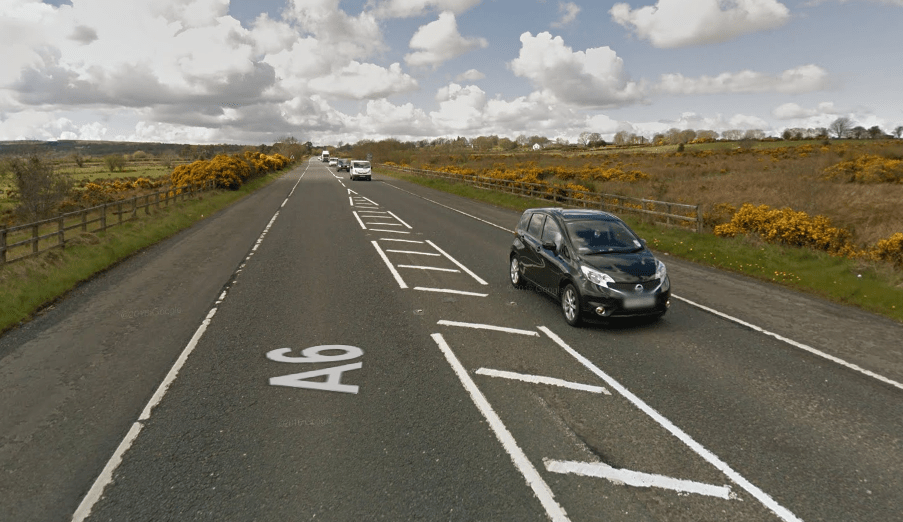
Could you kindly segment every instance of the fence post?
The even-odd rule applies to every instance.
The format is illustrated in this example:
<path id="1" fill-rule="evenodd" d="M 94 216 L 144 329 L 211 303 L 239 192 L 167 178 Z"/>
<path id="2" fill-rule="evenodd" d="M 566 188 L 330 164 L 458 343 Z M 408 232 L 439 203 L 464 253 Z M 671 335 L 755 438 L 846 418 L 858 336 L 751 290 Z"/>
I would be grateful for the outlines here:
<path id="1" fill-rule="evenodd" d="M 39 235 L 39 225 L 35 223 L 32 227 L 32 252 L 36 255 L 39 251 L 38 237 Z"/>
<path id="2" fill-rule="evenodd" d="M 697 214 L 697 233 L 702 233 L 703 231 L 703 213 L 701 204 L 696 206 Z"/>
<path id="3" fill-rule="evenodd" d="M 101 224 L 100 231 L 102 231 L 106 230 L 106 215 L 107 203 L 103 203 L 101 206 L 101 210 L 100 223 Z"/>
<path id="4" fill-rule="evenodd" d="M 64 244 L 65 240 L 64 235 L 65 228 L 64 221 L 64 217 L 60 216 L 58 219 L 58 224 L 59 246 L 64 248 Z"/>
<path id="5" fill-rule="evenodd" d="M 666 218 L 666 224 L 668 225 L 672 224 L 671 223 L 672 205 L 673 204 L 669 203 L 666 206 L 667 217 Z"/>
<path id="6" fill-rule="evenodd" d="M 7 255 L 7 228 L 4 226 L 0 231 L 0 267 L 6 263 Z"/>
<path id="7" fill-rule="evenodd" d="M 136 219 L 137 217 L 137 201 L 138 197 L 134 196 L 132 199 L 132 210 L 131 219 Z"/>
<path id="8" fill-rule="evenodd" d="M 144 206 L 146 215 L 150 215 L 150 195 L 145 195 L 145 204 Z"/>
<path id="9" fill-rule="evenodd" d="M 123 219 L 122 215 L 123 213 L 122 202 L 121 200 L 117 203 L 118 223 L 118 224 L 122 225 Z"/>
<path id="10" fill-rule="evenodd" d="M 88 213 L 87 209 L 81 211 L 82 222 L 81 226 L 82 232 L 87 232 L 87 213 Z"/>

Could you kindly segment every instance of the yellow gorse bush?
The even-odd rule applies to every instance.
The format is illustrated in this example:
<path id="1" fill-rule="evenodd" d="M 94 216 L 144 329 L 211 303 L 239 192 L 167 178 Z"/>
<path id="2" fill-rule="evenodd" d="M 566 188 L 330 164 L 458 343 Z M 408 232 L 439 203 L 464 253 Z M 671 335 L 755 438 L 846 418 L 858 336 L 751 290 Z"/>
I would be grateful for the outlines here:
<path id="1" fill-rule="evenodd" d="M 903 233 L 896 233 L 886 239 L 878 241 L 874 247 L 870 250 L 869 255 L 873 260 L 880 261 L 886 261 L 891 263 L 898 268 L 903 268 Z"/>
<path id="2" fill-rule="evenodd" d="M 859 183 L 903 183 L 903 161 L 870 154 L 864 154 L 854 159 L 838 163 L 825 169 L 823 174 L 825 179 Z"/>
<path id="3" fill-rule="evenodd" d="M 280 154 L 266 155 L 258 152 L 246 151 L 243 156 L 233 155 L 218 155 L 211 160 L 199 160 L 187 165 L 177 166 L 170 175 L 172 185 L 176 187 L 189 186 L 201 186 L 213 180 L 218 188 L 237 189 L 252 176 L 281 169 L 288 164 L 289 160 Z"/>
<path id="4" fill-rule="evenodd" d="M 717 236 L 730 237 L 747 233 L 755 233 L 768 242 L 811 248 L 827 252 L 833 255 L 852 257 L 859 254 L 850 242 L 851 234 L 847 230 L 832 226 L 829 219 L 823 216 L 810 216 L 805 212 L 793 210 L 789 208 L 773 209 L 765 205 L 756 206 L 746 203 L 733 216 L 730 222 L 716 226 L 714 232 Z"/>

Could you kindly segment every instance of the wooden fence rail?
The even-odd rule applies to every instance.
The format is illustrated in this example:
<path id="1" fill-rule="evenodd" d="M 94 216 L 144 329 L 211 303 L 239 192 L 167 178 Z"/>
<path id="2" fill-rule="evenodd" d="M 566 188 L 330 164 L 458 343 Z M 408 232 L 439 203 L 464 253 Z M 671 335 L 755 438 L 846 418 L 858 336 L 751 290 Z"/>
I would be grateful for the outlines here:
<path id="1" fill-rule="evenodd" d="M 83 233 L 103 231 L 111 227 L 137 218 L 139 209 L 143 209 L 145 215 L 151 215 L 151 207 L 158 209 L 169 206 L 171 201 L 176 202 L 191 198 L 200 193 L 212 190 L 216 185 L 211 181 L 200 187 L 190 185 L 181 187 L 173 187 L 152 193 L 107 203 L 76 211 L 62 214 L 48 219 L 0 229 L 0 266 L 36 255 L 52 248 L 64 248 L 67 241 L 74 239 L 71 235 L 67 238 L 67 232 L 78 229 Z M 27 253 L 10 258 L 10 252 L 17 248 Z M 96 228 L 88 227 L 97 223 Z"/>
<path id="2" fill-rule="evenodd" d="M 703 220 L 701 206 L 647 199 L 575 189 L 547 184 L 542 184 L 472 175 L 463 175 L 382 164 L 380 167 L 422 176 L 445 179 L 467 183 L 479 188 L 500 191 L 522 196 L 548 200 L 574 207 L 591 208 L 599 208 L 606 211 L 636 213 L 652 219 L 659 219 L 660 223 L 669 226 L 689 227 L 698 232 L 702 232 Z"/>

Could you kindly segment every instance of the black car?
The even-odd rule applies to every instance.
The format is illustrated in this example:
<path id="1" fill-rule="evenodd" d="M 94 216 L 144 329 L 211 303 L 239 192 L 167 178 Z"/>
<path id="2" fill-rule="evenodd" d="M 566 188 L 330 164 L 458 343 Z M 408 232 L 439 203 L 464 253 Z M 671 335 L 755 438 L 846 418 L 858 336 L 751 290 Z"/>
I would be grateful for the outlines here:
<path id="1" fill-rule="evenodd" d="M 350 172 L 351 166 L 351 161 L 347 159 L 338 159 L 337 162 L 337 172 L 344 171 L 342 170 Z"/>
<path id="2" fill-rule="evenodd" d="M 665 265 L 648 250 L 645 243 L 619 217 L 603 211 L 542 208 L 525 210 L 517 226 L 509 258 L 510 281 L 517 288 L 528 282 L 560 300 L 563 314 L 569 325 L 576 326 L 585 318 L 601 318 L 635 316 L 663 316 L 670 306 L 670 284 Z"/>

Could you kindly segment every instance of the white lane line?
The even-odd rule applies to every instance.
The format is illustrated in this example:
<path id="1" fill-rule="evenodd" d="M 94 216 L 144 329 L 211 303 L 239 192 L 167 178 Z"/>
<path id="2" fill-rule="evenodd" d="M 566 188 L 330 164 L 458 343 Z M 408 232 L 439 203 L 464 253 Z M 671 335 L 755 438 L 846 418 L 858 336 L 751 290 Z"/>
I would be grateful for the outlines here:
<path id="1" fill-rule="evenodd" d="M 406 231 L 395 230 L 375 229 L 370 229 L 370 230 L 378 232 L 394 233 L 401 234 L 410 234 L 410 232 Z"/>
<path id="2" fill-rule="evenodd" d="M 506 327 L 485 324 L 461 322 L 444 320 L 439 320 L 437 324 L 441 325 L 477 329 L 483 329 L 523 335 L 529 336 L 540 337 L 538 332 L 531 330 L 524 330 Z"/>
<path id="3" fill-rule="evenodd" d="M 349 196 L 349 201 L 351 206 L 354 206 L 354 202 L 351 196 Z"/>
<path id="4" fill-rule="evenodd" d="M 842 366 L 896 387 L 903 390 L 903 383 L 898 382 L 870 371 L 859 366 L 836 357 L 804 344 L 766 330 L 762 328 L 737 318 L 689 300 L 672 294 L 672 297 L 708 312 L 754 330 L 765 335 L 770 336 L 793 346 L 818 356 L 836 363 Z"/>
<path id="5" fill-rule="evenodd" d="M 377 225 L 392 226 L 396 226 L 401 227 L 402 225 L 397 223 L 393 223 L 375 222 L 368 222 L 369 225 Z"/>
<path id="6" fill-rule="evenodd" d="M 347 191 L 348 189 L 348 194 L 356 194 L 358 193 L 352 190 L 353 189 L 348 188 Z"/>
<path id="7" fill-rule="evenodd" d="M 704 459 L 722 472 L 731 480 L 759 501 L 783 520 L 787 522 L 803 522 L 791 512 L 779 504 L 770 496 L 744 478 L 727 464 L 696 441 L 666 418 L 651 407 L 564 342 L 560 337 L 544 326 L 537 327 L 562 348 L 619 393 L 689 447 Z"/>
<path id="8" fill-rule="evenodd" d="M 392 238 L 381 238 L 378 240 L 383 241 L 401 242 L 410 243 L 423 244 L 423 241 L 415 240 L 404 239 Z"/>
<path id="9" fill-rule="evenodd" d="M 399 264 L 398 267 L 401 268 L 406 268 L 427 270 L 449 272 L 458 273 L 461 271 L 454 269 L 443 268 L 437 267 L 426 266 L 414 265 L 405 265 Z"/>
<path id="10" fill-rule="evenodd" d="M 436 333 L 431 336 L 445 356 L 450 365 L 474 403 L 486 420 L 489 426 L 510 457 L 515 466 L 522 474 L 535 495 L 545 509 L 548 516 L 553 522 L 565 522 L 569 520 L 564 509 L 557 503 L 551 490 L 531 463 L 489 403 L 469 376 L 446 342 L 441 334 Z"/>
<path id="11" fill-rule="evenodd" d="M 458 266 L 465 272 L 472 277 L 478 282 L 483 285 L 487 285 L 489 284 L 474 273 L 461 263 L 452 257 L 447 253 L 437 246 L 436 244 L 429 240 L 426 240 L 426 243 L 430 244 L 434 248 Z"/>
<path id="12" fill-rule="evenodd" d="M 113 474 L 121 463 L 124 455 L 130 448 L 143 428 L 142 422 L 150 418 L 153 408 L 159 404 L 206 330 L 228 292 L 228 288 L 221 292 L 215 304 L 201 323 L 143 410 L 138 419 L 130 428 L 124 439 L 120 443 L 89 490 L 76 509 L 72 517 L 72 522 L 81 522 L 89 516 L 94 506 L 101 498 L 104 490 L 112 481 Z M 253 255 L 279 214 L 277 210 L 234 275 L 235 277 Z M 308 170 L 303 172 L 289 193 L 289 199 Z M 234 284 L 235 280 L 228 284 Z"/>
<path id="13" fill-rule="evenodd" d="M 379 206 L 379 204 L 378 204 L 372 200 L 371 200 L 368 198 L 362 196 L 358 196 L 359 198 L 367 201 L 376 206 Z"/>
<path id="14" fill-rule="evenodd" d="M 391 212 L 387 212 L 391 215 L 406 227 L 409 229 L 413 228 L 395 214 L 390 211 Z"/>
<path id="15" fill-rule="evenodd" d="M 432 256 L 440 257 L 440 254 L 429 252 L 423 252 L 404 250 L 397 250 L 387 249 L 384 251 L 388 252 L 399 253 L 419 255 Z"/>
<path id="16" fill-rule="evenodd" d="M 363 221 L 361 219 L 357 212 L 358 211 L 353 211 L 353 214 L 359 223 L 361 227 L 361 228 L 366 230 L 367 228 Z"/>
<path id="17" fill-rule="evenodd" d="M 389 260 L 376 241 L 370 241 L 376 249 L 378 253 L 385 263 L 401 288 L 404 289 L 409 288 Z"/>
<path id="18" fill-rule="evenodd" d="M 280 208 L 283 208 L 290 198 L 286 197 L 282 204 L 281 203 Z"/>
<path id="19" fill-rule="evenodd" d="M 502 378 L 537 384 L 543 384 L 561 387 L 593 393 L 599 393 L 607 395 L 612 395 L 606 388 L 602 387 L 573 382 L 555 378 L 549 377 L 518 373 L 495 369 L 479 368 L 475 373 L 479 375 Z"/>
<path id="20" fill-rule="evenodd" d="M 489 294 L 480 293 L 463 291 L 458 290 L 437 288 L 425 287 L 415 287 L 414 290 L 443 293 L 447 293 L 463 295 L 483 297 L 487 297 Z"/>
<path id="21" fill-rule="evenodd" d="M 425 197 L 406 190 L 386 182 L 383 183 L 386 185 L 392 187 L 412 195 L 453 211 L 500 229 L 513 234 L 514 231 L 475 216 Z"/>
<path id="22" fill-rule="evenodd" d="M 545 465 L 547 471 L 566 474 L 574 474 L 592 477 L 603 478 L 615 483 L 620 483 L 637 487 L 654 487 L 672 490 L 685 493 L 692 493 L 730 500 L 731 486 L 717 486 L 704 483 L 622 469 L 617 469 L 600 462 L 585 462 L 546 460 Z"/>
<path id="23" fill-rule="evenodd" d="M 388 214 L 388 212 L 384 211 L 365 210 L 361 210 L 361 214 L 367 213 L 368 214 L 378 214 L 376 215 L 383 214 Z M 378 216 L 381 217 L 385 217 L 383 216 Z"/>

